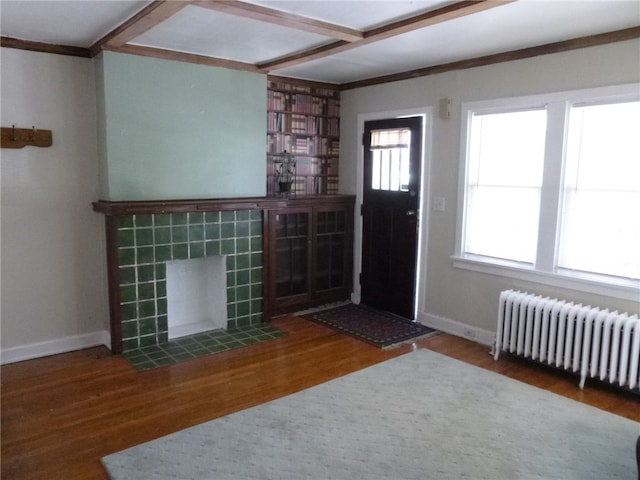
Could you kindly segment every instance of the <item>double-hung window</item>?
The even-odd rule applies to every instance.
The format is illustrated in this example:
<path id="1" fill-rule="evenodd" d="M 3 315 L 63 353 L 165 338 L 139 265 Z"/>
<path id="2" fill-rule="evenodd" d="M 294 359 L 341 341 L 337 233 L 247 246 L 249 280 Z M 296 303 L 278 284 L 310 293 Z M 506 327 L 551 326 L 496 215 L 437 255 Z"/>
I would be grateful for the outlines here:
<path id="1" fill-rule="evenodd" d="M 508 275 L 518 272 L 528 272 L 529 277 L 546 282 L 552 277 L 633 290 L 640 286 L 640 85 L 621 86 L 498 100 L 463 103 L 461 179 L 459 197 L 459 222 L 455 258 L 457 266 L 482 270 L 484 266 Z"/>

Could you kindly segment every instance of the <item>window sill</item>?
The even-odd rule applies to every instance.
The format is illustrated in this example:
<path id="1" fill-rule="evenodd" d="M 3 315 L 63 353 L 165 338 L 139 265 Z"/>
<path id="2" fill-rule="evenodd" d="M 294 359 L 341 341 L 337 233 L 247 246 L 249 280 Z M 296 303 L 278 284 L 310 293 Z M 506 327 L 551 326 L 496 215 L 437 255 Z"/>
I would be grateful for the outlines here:
<path id="1" fill-rule="evenodd" d="M 452 256 L 453 266 L 456 268 L 521 280 L 545 285 L 574 290 L 587 293 L 601 295 L 624 300 L 640 302 L 640 281 L 620 279 L 613 279 L 613 281 L 604 281 L 604 277 L 592 276 L 576 272 L 560 272 L 556 273 L 536 271 L 532 266 L 503 263 L 495 261 L 489 261 L 480 257 L 472 258 L 456 256 Z"/>

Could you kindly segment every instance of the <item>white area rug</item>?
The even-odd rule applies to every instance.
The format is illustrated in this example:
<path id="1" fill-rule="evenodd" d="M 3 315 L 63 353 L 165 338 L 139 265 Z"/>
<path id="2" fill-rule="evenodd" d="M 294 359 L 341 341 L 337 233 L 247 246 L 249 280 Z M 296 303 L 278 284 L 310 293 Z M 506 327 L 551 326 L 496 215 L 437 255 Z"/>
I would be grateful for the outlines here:
<path id="1" fill-rule="evenodd" d="M 418 350 L 304 391 L 188 429 L 106 457 L 102 460 L 114 480 L 151 479 L 210 480 L 255 479 L 329 479 L 334 480 L 393 479 L 598 479 L 637 479 L 635 443 L 640 431 L 640 424 L 427 350 Z"/>

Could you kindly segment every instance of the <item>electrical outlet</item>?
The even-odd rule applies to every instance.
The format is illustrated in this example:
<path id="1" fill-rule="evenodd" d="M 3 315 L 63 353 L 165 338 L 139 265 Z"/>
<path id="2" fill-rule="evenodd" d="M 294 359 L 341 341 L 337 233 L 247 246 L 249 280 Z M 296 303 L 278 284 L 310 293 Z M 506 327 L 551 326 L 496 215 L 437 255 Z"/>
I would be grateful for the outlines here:
<path id="1" fill-rule="evenodd" d="M 443 197 L 433 197 L 433 210 L 435 211 L 439 211 L 444 212 L 445 210 L 445 198 Z"/>

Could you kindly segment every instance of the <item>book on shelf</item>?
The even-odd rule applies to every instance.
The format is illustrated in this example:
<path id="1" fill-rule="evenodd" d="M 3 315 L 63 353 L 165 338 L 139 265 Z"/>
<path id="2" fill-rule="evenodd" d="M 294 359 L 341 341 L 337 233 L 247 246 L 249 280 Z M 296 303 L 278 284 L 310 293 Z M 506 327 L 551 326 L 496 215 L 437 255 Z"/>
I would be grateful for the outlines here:
<path id="1" fill-rule="evenodd" d="M 267 103 L 267 158 L 268 192 L 278 193 L 275 183 L 280 157 L 285 151 L 295 156 L 296 168 L 291 194 L 316 194 L 337 193 L 338 189 L 339 140 L 340 126 L 339 112 L 340 104 L 340 92 L 334 89 L 301 83 L 268 80 Z"/>

